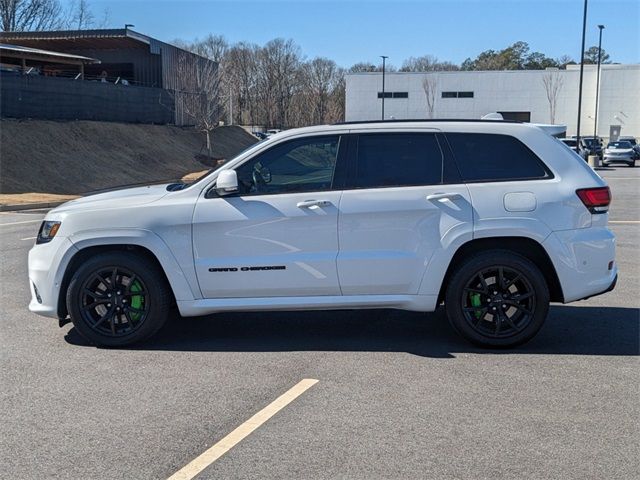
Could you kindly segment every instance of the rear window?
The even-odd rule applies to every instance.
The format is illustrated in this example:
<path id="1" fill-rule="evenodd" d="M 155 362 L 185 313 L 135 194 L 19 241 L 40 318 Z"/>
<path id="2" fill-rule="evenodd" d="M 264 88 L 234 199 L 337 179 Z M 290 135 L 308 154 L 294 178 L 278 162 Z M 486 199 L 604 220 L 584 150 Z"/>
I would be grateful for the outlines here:
<path id="1" fill-rule="evenodd" d="M 448 133 L 446 134 L 459 167 L 462 178 L 465 182 L 498 181 L 536 179 L 546 178 L 551 176 L 540 159 L 526 146 L 516 138 L 508 135 L 469 133 Z"/>
<path id="2" fill-rule="evenodd" d="M 378 134 L 360 134 L 358 142 L 356 171 L 353 188 L 369 188 L 403 186 L 434 185 L 442 183 L 442 153 L 435 135 L 431 133 L 382 133 Z"/>

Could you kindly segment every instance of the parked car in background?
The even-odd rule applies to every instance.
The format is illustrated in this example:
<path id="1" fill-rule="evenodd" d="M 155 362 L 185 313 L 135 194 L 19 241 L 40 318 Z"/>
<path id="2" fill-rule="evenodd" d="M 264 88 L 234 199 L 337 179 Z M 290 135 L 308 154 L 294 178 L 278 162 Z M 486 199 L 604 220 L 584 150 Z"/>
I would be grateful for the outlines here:
<path id="1" fill-rule="evenodd" d="M 581 137 L 581 146 L 584 152 L 586 157 L 593 155 L 599 157 L 601 160 L 603 157 L 603 145 L 601 137 Z"/>
<path id="2" fill-rule="evenodd" d="M 268 129 L 266 132 L 267 137 L 268 137 L 277 133 L 281 132 L 281 130 L 279 129 Z"/>
<path id="3" fill-rule="evenodd" d="M 638 158 L 640 156 L 629 141 L 621 141 L 619 140 L 614 142 L 610 142 L 604 152 L 604 156 L 603 165 L 609 165 L 613 163 L 623 163 L 631 167 L 635 167 L 635 162 Z"/>
<path id="4" fill-rule="evenodd" d="M 640 145 L 637 141 L 635 137 L 629 136 L 622 136 L 618 138 L 618 141 L 628 141 L 632 146 L 638 155 L 640 155 Z"/>
<path id="5" fill-rule="evenodd" d="M 268 138 L 268 135 L 266 133 L 262 132 L 254 132 L 254 135 L 261 140 Z"/>
<path id="6" fill-rule="evenodd" d="M 582 148 L 578 148 L 578 144 L 577 139 L 571 138 L 563 138 L 559 140 L 566 145 L 572 150 L 577 153 L 580 157 L 585 158 L 585 152 Z"/>

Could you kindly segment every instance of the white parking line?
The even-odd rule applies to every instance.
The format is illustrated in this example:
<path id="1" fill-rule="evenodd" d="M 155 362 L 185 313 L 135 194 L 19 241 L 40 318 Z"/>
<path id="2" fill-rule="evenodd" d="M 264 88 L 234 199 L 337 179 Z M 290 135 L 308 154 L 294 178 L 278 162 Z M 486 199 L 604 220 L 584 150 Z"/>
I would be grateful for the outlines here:
<path id="1" fill-rule="evenodd" d="M 638 220 L 627 220 L 613 221 L 611 220 L 607 223 L 616 224 L 636 224 L 640 223 L 640 221 Z"/>
<path id="2" fill-rule="evenodd" d="M 190 480 L 200 473 L 268 420 L 303 393 L 319 381 L 315 379 L 304 379 L 235 429 L 218 442 L 171 476 L 168 480 Z"/>
<path id="3" fill-rule="evenodd" d="M 7 226 L 32 223 L 37 223 L 43 221 L 40 219 L 36 220 L 32 220 L 15 222 L 5 223 L 0 223 L 0 226 Z"/>
<path id="4" fill-rule="evenodd" d="M 20 239 L 21 241 L 25 241 L 32 240 L 36 239 L 38 237 L 28 237 Z"/>

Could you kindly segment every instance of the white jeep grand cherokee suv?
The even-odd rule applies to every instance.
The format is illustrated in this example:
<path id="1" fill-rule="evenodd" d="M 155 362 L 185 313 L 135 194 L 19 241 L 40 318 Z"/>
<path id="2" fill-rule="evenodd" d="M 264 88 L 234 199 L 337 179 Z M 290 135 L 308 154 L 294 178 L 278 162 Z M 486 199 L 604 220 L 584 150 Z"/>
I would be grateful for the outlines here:
<path id="1" fill-rule="evenodd" d="M 228 311 L 388 308 L 432 312 L 444 301 L 450 322 L 461 335 L 480 346 L 510 347 L 532 339 L 544 323 L 550 301 L 568 303 L 612 290 L 616 282 L 615 237 L 607 227 L 610 192 L 603 180 L 576 154 L 536 126 L 511 122 L 485 121 L 403 121 L 328 125 L 285 131 L 255 145 L 195 183 L 142 187 L 95 195 L 69 202 L 48 212 L 28 260 L 33 312 L 60 319 L 61 326 L 70 319 L 78 331 L 96 345 L 117 346 L 143 341 L 159 330 L 174 303 L 184 317 Z"/>

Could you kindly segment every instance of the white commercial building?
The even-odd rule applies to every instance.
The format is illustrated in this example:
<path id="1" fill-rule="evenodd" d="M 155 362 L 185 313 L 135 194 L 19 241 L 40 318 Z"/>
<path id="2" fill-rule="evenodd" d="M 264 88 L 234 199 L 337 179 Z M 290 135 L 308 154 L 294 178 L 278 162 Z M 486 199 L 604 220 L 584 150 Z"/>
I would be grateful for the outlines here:
<path id="1" fill-rule="evenodd" d="M 506 119 L 548 124 L 562 124 L 567 126 L 567 135 L 576 134 L 579 79 L 579 65 L 569 65 L 566 70 L 462 71 L 419 73 L 407 72 L 385 73 L 384 119 L 401 119 L 456 118 L 477 119 L 489 113 L 498 112 Z M 640 136 L 640 65 L 601 65 L 597 135 L 609 138 L 611 127 L 620 126 L 620 135 Z M 382 73 L 349 73 L 346 78 L 346 121 L 380 120 L 382 113 Z M 597 69 L 595 65 L 585 65 L 584 73 L 581 124 L 581 136 L 593 136 L 595 115 Z M 550 105 L 555 98 L 555 117 L 551 116 Z"/>

